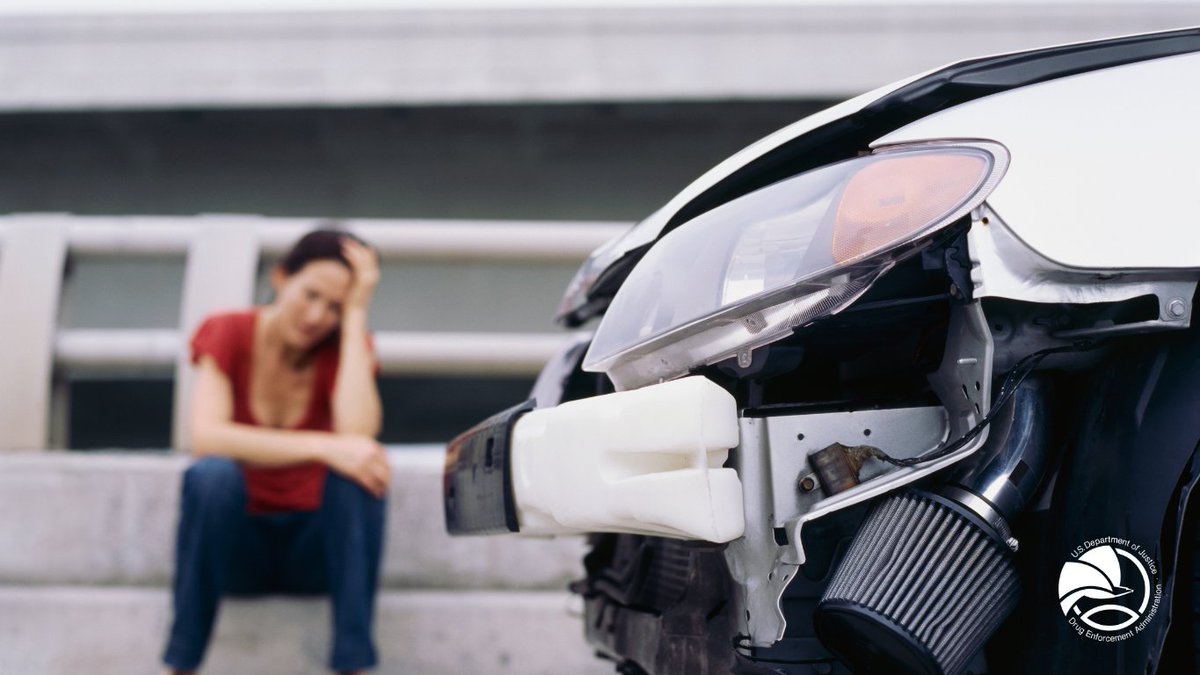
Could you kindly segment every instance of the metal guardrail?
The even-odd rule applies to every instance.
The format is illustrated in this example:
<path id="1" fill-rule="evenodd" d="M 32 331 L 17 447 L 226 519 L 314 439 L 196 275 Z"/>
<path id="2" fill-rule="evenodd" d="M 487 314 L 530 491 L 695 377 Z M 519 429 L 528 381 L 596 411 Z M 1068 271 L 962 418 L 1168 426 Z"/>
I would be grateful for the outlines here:
<path id="1" fill-rule="evenodd" d="M 279 254 L 305 231 L 324 221 L 311 219 L 273 219 L 255 216 L 140 217 L 81 217 L 62 214 L 0 215 L 0 317 L 6 324 L 0 356 L 0 449 L 48 447 L 50 437 L 53 373 L 94 371 L 139 373 L 175 371 L 174 445 L 186 446 L 186 431 L 182 425 L 190 391 L 191 372 L 182 343 L 203 317 L 218 308 L 251 304 L 258 259 Z M 344 220 L 337 224 L 373 243 L 383 259 L 402 260 L 563 262 L 582 260 L 589 252 L 629 226 L 624 223 L 390 220 Z M 92 256 L 187 256 L 179 330 L 57 329 L 56 322 L 61 293 L 63 263 L 68 253 Z M 540 333 L 487 333 L 377 332 L 376 350 L 385 374 L 462 375 L 532 375 L 568 339 L 565 335 Z M 64 387 L 54 387 L 56 398 L 62 399 Z"/>
<path id="2" fill-rule="evenodd" d="M 565 222 L 452 220 L 338 220 L 336 224 L 368 240 L 386 259 L 431 260 L 511 260 L 544 262 L 581 260 L 598 246 L 628 228 L 630 223 L 572 221 Z M 16 223 L 31 220 L 65 219 L 67 241 L 70 253 L 93 256 L 159 256 L 186 255 L 205 222 L 224 223 L 235 221 L 254 230 L 254 240 L 262 253 L 269 256 L 280 254 L 306 231 L 325 221 L 309 219 L 280 219 L 255 216 L 144 217 L 78 217 L 54 214 L 0 216 L 0 246 Z"/>
<path id="3" fill-rule="evenodd" d="M 388 375 L 535 375 L 549 358 L 570 340 L 566 335 L 553 333 L 376 332 L 373 338 L 382 373 Z M 157 329 L 74 329 L 57 332 L 54 342 L 54 365 L 71 373 L 120 371 L 170 373 L 179 354 L 185 347 L 185 336 L 181 331 Z"/>
<path id="4" fill-rule="evenodd" d="M 522 261 L 545 262 L 580 261 L 601 244 L 628 227 L 622 223 L 600 222 L 562 222 L 427 220 L 398 220 L 394 221 L 337 221 L 371 243 L 382 257 L 396 259 L 440 259 L 452 261 Z M 158 256 L 185 255 L 203 225 L 181 222 L 189 219 L 169 219 L 176 222 L 163 223 L 163 219 L 135 219 L 92 219 L 67 228 L 67 243 L 72 253 L 93 256 Z M 254 231 L 260 251 L 269 256 L 278 255 L 319 221 L 266 219 L 251 216 L 244 220 Z M 0 222 L 0 236 L 5 227 Z M 230 216 L 220 216 L 226 222 Z"/>
<path id="5" fill-rule="evenodd" d="M 457 106 L 578 102 L 839 99 L 945 63 L 972 56 L 1198 24 L 1196 3 L 1136 0 L 1021 2 L 998 0 L 941 2 L 859 0 L 767 2 L 626 0 L 617 4 L 594 1 L 388 2 L 322 3 L 320 12 L 300 11 L 314 2 L 141 2 L 139 12 L 119 11 L 135 3 L 26 2 L 29 14 L 0 16 L 0 63 L 9 64 L 0 97 L 2 111 L 146 110 L 452 105 Z"/>

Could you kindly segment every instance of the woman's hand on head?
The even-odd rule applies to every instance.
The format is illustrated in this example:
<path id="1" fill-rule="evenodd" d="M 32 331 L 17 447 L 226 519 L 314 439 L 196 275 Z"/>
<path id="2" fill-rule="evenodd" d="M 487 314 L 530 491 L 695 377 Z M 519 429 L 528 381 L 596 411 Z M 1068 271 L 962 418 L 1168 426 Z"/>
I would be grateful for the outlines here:
<path id="1" fill-rule="evenodd" d="M 372 249 L 348 237 L 343 237 L 341 241 L 342 253 L 351 268 L 353 279 L 346 303 L 347 309 L 367 309 L 380 278 L 377 255 Z"/>
<path id="2" fill-rule="evenodd" d="M 390 482 L 391 472 L 386 453 L 381 445 L 373 439 L 367 436 L 352 434 L 340 434 L 333 436 L 321 459 L 329 469 L 353 481 L 377 498 L 383 497 Z"/>

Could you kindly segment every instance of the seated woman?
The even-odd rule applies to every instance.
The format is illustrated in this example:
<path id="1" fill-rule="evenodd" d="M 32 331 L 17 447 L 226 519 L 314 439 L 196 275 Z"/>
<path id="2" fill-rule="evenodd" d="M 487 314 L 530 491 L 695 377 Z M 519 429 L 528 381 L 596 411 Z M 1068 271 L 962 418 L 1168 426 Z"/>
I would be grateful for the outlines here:
<path id="1" fill-rule="evenodd" d="M 338 672 L 354 672 L 375 666 L 377 659 L 371 633 L 374 599 L 383 540 L 385 492 L 391 477 L 384 449 L 374 439 L 381 427 L 381 406 L 375 381 L 376 367 L 367 327 L 368 306 L 379 277 L 376 256 L 366 245 L 344 232 L 317 229 L 300 239 L 271 273 L 276 298 L 270 305 L 208 317 L 191 338 L 191 359 L 198 367 L 190 409 L 191 452 L 199 458 L 184 474 L 174 584 L 174 618 L 163 659 L 170 672 L 185 673 L 197 669 L 207 648 L 221 594 L 304 593 L 329 592 L 332 604 L 333 641 L 329 667 Z"/>

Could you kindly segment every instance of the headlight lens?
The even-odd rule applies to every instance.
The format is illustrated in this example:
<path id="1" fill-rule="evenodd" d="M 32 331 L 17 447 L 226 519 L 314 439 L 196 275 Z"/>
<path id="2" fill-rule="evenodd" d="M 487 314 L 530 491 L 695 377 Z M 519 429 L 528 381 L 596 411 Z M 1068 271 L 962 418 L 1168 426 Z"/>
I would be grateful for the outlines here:
<path id="1" fill-rule="evenodd" d="M 782 338 L 796 328 L 843 309 L 861 295 L 892 265 L 919 250 L 934 232 L 960 218 L 982 202 L 1000 180 L 1009 160 L 1005 148 L 990 141 L 928 143 L 885 148 L 872 154 L 823 167 L 763 188 L 704 214 L 667 234 L 643 257 L 617 293 L 598 328 L 583 369 L 607 373 L 619 389 L 627 389 L 683 375 L 696 366 L 720 361 Z"/>

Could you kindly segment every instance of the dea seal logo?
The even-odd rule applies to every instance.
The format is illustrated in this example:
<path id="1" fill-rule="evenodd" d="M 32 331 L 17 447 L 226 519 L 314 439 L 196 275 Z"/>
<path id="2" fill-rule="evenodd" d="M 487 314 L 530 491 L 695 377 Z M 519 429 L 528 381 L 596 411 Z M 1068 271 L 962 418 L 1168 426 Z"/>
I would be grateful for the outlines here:
<path id="1" fill-rule="evenodd" d="M 1060 573 L 1058 587 L 1059 604 L 1070 625 L 1079 635 L 1103 642 L 1117 642 L 1130 638 L 1144 630 L 1156 614 L 1163 589 L 1157 578 L 1157 568 L 1153 557 L 1138 545 L 1124 539 L 1105 537 L 1086 542 L 1072 551 L 1072 560 L 1065 563 Z"/>

